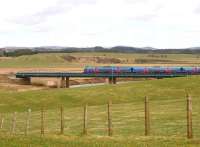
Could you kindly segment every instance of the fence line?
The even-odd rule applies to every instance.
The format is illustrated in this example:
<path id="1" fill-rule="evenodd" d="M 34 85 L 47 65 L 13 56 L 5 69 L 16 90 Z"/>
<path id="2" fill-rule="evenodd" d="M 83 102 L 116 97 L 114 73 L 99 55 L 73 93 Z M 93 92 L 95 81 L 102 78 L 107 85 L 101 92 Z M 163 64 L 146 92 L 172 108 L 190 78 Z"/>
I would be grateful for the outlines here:
<path id="1" fill-rule="evenodd" d="M 23 127 L 23 134 L 26 136 L 31 133 L 30 129 L 32 125 L 38 124 L 38 130 L 36 131 L 40 130 L 40 132 L 41 136 L 42 136 L 48 132 L 48 130 L 45 122 L 48 122 L 45 116 L 46 116 L 45 110 L 44 107 L 41 107 L 40 113 L 36 115 L 38 120 L 37 119 L 38 123 L 33 124 L 31 120 L 33 120 L 33 115 L 31 115 L 31 109 L 30 109 L 26 112 L 26 116 L 24 117 L 25 121 L 21 122 L 26 125 L 24 126 Z M 151 134 L 153 134 L 153 129 L 155 129 L 153 126 L 151 129 L 151 121 L 154 116 L 153 111 L 152 113 L 152 117 L 150 112 L 151 108 L 150 106 L 149 108 L 150 99 L 146 96 L 144 100 L 141 113 L 144 121 L 144 123 L 142 122 L 142 126 L 144 126 L 144 132 L 145 136 L 147 136 Z M 192 124 L 192 99 L 190 95 L 187 95 L 187 106 L 186 104 L 187 110 L 186 120 L 184 117 L 184 121 L 180 124 L 174 124 L 174 126 L 181 126 L 186 127 L 185 125 L 187 122 L 187 130 L 186 134 L 188 139 L 193 138 Z M 104 120 L 107 125 L 107 127 L 104 126 L 107 131 L 108 135 L 109 136 L 113 136 L 113 132 L 115 132 L 116 126 L 120 124 L 120 123 L 116 124 L 113 128 L 113 123 L 114 121 L 114 126 L 117 119 L 118 120 L 116 116 L 111 114 L 113 109 L 114 113 L 115 107 L 112 109 L 112 102 L 110 99 L 107 104 L 107 111 L 102 110 L 106 113 L 105 118 L 108 120 Z M 9 127 L 10 134 L 16 134 L 16 120 L 20 121 L 19 120 L 20 115 L 19 115 L 15 112 L 14 112 L 11 117 L 11 123 L 10 123 L 5 122 L 5 120 L 6 116 L 2 114 L 0 116 L 0 130 L 1 132 L 3 127 L 4 129 L 4 125 Z M 83 110 L 81 107 L 81 114 L 79 117 L 81 121 L 79 128 L 81 125 L 83 135 L 87 135 L 89 130 L 88 127 L 88 123 L 90 127 L 90 125 L 88 122 L 93 119 L 88 120 L 88 104 L 84 104 Z M 57 118 L 54 117 L 53 119 L 56 120 L 56 125 L 58 129 L 57 131 L 61 134 L 63 134 L 69 130 L 69 129 L 68 125 L 65 126 L 64 108 L 62 105 L 60 108 L 60 115 L 56 115 Z M 162 128 L 162 126 L 158 124 L 157 128 Z M 137 110 L 138 107 L 135 107 L 133 111 Z M 76 128 L 76 125 L 72 127 Z M 66 117 L 66 121 L 67 119 L 69 117 Z M 10 115 L 9 118 L 8 116 L 10 122 Z M 118 103 L 116 106 L 119 105 Z M 56 114 L 58 114 L 57 111 Z"/>

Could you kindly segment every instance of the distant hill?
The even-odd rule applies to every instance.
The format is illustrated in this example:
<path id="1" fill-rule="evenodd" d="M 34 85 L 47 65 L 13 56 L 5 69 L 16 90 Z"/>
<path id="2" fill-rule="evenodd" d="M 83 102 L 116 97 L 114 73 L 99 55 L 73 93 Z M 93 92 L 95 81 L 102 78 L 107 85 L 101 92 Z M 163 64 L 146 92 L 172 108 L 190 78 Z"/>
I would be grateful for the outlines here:
<path id="1" fill-rule="evenodd" d="M 0 48 L 0 56 L 17 56 L 30 54 L 45 53 L 61 53 L 80 52 L 111 52 L 130 53 L 148 53 L 152 54 L 156 53 L 163 54 L 200 54 L 200 47 L 196 47 L 177 49 L 160 49 L 149 47 L 145 47 L 141 48 L 137 47 L 121 46 L 118 46 L 107 48 L 99 46 L 91 47 L 72 47 L 54 46 L 42 46 L 40 47 L 8 47 Z"/>

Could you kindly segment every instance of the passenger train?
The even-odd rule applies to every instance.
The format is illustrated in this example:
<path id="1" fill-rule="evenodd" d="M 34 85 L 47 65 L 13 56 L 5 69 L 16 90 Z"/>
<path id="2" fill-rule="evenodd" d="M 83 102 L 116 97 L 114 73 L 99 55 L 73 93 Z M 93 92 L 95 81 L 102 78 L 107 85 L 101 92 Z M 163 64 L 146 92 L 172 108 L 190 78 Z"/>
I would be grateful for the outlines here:
<path id="1" fill-rule="evenodd" d="M 88 66 L 84 68 L 84 73 L 91 74 L 100 74 L 98 73 L 105 74 L 131 74 L 129 73 L 136 74 L 183 74 L 187 75 L 187 74 L 191 75 L 195 75 L 200 74 L 200 67 L 165 67 L 157 67 L 159 66 L 154 67 L 150 67 L 132 66 L 98 66 L 96 67 L 92 66 Z"/>

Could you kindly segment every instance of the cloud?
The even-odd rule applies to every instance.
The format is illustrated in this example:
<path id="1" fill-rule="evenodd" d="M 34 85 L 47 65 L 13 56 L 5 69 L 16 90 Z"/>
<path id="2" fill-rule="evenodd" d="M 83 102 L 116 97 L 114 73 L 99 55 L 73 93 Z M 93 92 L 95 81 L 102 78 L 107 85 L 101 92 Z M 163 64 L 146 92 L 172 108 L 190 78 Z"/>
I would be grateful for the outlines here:
<path id="1" fill-rule="evenodd" d="M 194 11 L 194 13 L 199 14 L 200 14 L 200 4 Z"/>
<path id="2" fill-rule="evenodd" d="M 73 8 L 82 4 L 95 4 L 95 0 L 63 0 L 59 0 L 52 6 L 50 6 L 32 14 L 25 15 L 16 17 L 8 20 L 9 21 L 17 24 L 28 25 L 35 25 L 40 24 L 44 22 L 49 18 L 47 17 L 53 17 L 53 16 L 66 13 L 73 9 Z"/>
<path id="3" fill-rule="evenodd" d="M 142 3 L 146 3 L 150 1 L 148 0 L 124 0 L 125 3 L 131 4 Z"/>
<path id="4" fill-rule="evenodd" d="M 10 0 L 0 0 L 1 3 L 0 8 L 0 46 L 16 45 L 29 46 L 38 46 L 50 44 L 50 45 L 83 46 L 101 45 L 106 46 L 112 46 L 120 44 L 135 46 L 150 46 L 163 48 L 172 47 L 197 46 L 200 45 L 198 38 L 200 38 L 199 26 L 200 22 L 199 18 L 200 4 L 200 0 L 137 0 L 28 0 L 20 0 L 16 1 Z"/>
<path id="5" fill-rule="evenodd" d="M 64 4 L 68 4 L 78 6 L 76 5 L 87 4 L 96 4 L 97 0 L 66 0 L 68 1 L 64 0 L 59 0 L 58 4 L 59 2 L 61 5 Z"/>
<path id="6" fill-rule="evenodd" d="M 148 14 L 146 15 L 135 17 L 134 18 L 135 20 L 144 21 L 146 22 L 151 20 L 155 18 L 156 17 L 158 16 L 155 14 Z"/>
<path id="7" fill-rule="evenodd" d="M 57 6 L 52 6 L 47 8 L 43 10 L 30 15 L 21 16 L 16 18 L 12 20 L 9 21 L 19 24 L 28 25 L 34 25 L 42 23 L 48 19 L 48 17 L 52 17 L 52 16 L 67 12 L 68 11 L 72 8 L 62 5 L 55 5 Z"/>

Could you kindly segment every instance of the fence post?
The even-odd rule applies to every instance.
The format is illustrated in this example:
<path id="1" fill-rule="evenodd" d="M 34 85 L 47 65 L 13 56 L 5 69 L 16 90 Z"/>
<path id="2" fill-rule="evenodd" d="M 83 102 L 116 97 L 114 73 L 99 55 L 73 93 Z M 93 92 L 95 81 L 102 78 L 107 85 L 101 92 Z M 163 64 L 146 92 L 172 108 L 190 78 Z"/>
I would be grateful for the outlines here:
<path id="1" fill-rule="evenodd" d="M 45 135 L 44 134 L 44 107 L 42 107 L 41 110 L 41 136 Z"/>
<path id="2" fill-rule="evenodd" d="M 27 136 L 29 131 L 30 125 L 30 119 L 31 113 L 31 109 L 28 109 L 27 116 L 26 117 L 26 121 L 25 132 L 25 136 Z"/>
<path id="3" fill-rule="evenodd" d="M 0 129 L 4 128 L 3 127 L 3 120 L 4 122 L 3 116 L 4 115 L 0 114 L 0 119 L 1 117 L 0 124 Z"/>
<path id="4" fill-rule="evenodd" d="M 87 113 L 88 109 L 87 111 L 88 107 L 87 109 L 88 105 L 86 104 L 85 103 L 84 110 L 84 117 L 83 122 L 84 120 L 83 125 L 83 134 L 86 135 L 88 134 L 87 127 L 87 120 L 88 118 Z"/>
<path id="5" fill-rule="evenodd" d="M 16 112 L 14 112 L 12 120 L 12 122 L 11 126 L 12 124 L 11 129 L 11 134 L 14 134 L 15 133 L 16 123 Z"/>
<path id="6" fill-rule="evenodd" d="M 149 105 L 149 100 L 147 96 L 145 98 L 145 136 L 148 136 L 150 133 L 150 118 Z"/>
<path id="7" fill-rule="evenodd" d="M 60 128 L 60 134 L 64 134 L 64 109 L 62 105 L 60 108 L 60 122 L 61 120 L 60 125 L 61 125 Z"/>
<path id="8" fill-rule="evenodd" d="M 188 93 L 187 95 L 187 138 L 189 139 L 193 138 L 192 129 L 192 100 L 190 95 Z"/>
<path id="9" fill-rule="evenodd" d="M 3 127 L 4 119 L 5 118 L 1 117 L 0 128 L 1 130 Z"/>
<path id="10" fill-rule="evenodd" d="M 112 102 L 113 101 L 109 100 L 108 105 L 108 136 L 112 136 L 113 135 L 112 124 L 112 119 L 111 112 L 112 114 L 111 110 Z"/>

